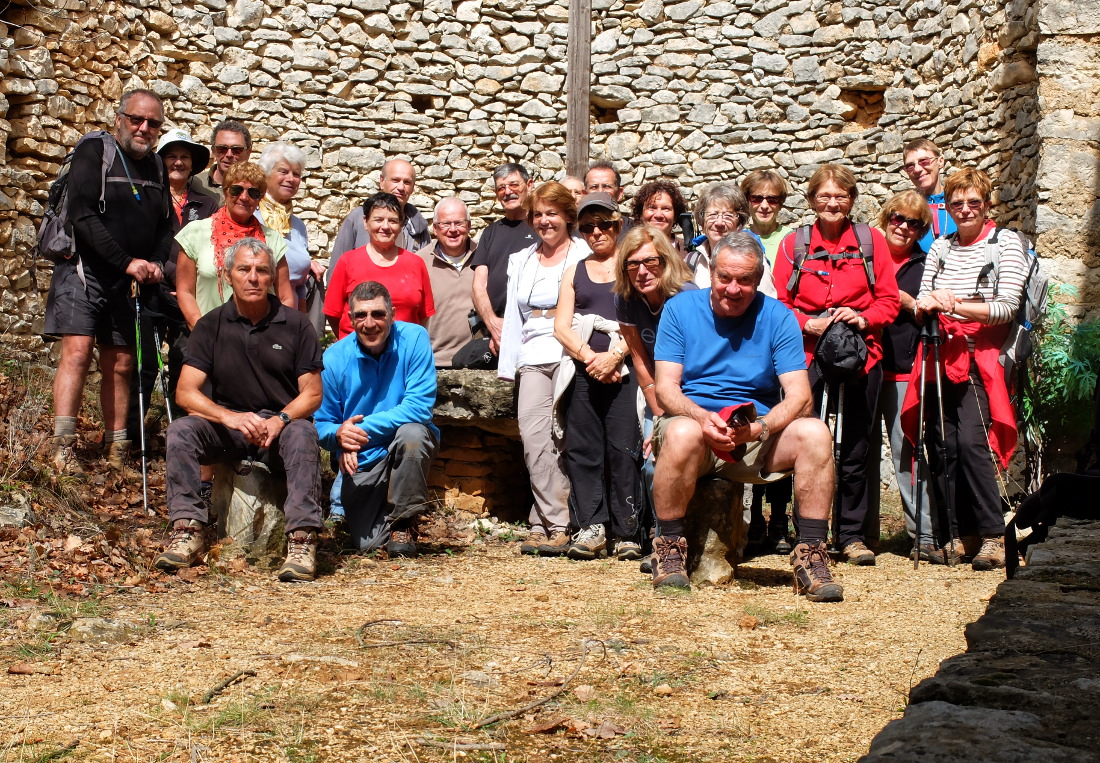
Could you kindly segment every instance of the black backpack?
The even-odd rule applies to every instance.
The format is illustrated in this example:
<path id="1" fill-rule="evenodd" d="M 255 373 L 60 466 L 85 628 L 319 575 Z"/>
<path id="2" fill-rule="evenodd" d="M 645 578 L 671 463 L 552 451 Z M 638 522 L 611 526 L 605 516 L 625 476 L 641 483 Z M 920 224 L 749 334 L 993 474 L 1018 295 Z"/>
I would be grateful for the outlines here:
<path id="1" fill-rule="evenodd" d="M 805 261 L 809 259 L 828 259 L 832 260 L 847 259 L 853 257 L 849 252 L 843 252 L 833 255 L 823 252 L 810 257 L 808 249 L 813 224 L 806 224 L 795 231 L 794 254 L 792 273 L 787 285 L 787 290 L 792 302 L 795 297 Z M 870 227 L 863 223 L 853 223 L 852 227 L 859 244 L 859 253 L 872 297 L 875 295 L 876 280 L 873 267 L 874 259 L 874 244 Z"/>

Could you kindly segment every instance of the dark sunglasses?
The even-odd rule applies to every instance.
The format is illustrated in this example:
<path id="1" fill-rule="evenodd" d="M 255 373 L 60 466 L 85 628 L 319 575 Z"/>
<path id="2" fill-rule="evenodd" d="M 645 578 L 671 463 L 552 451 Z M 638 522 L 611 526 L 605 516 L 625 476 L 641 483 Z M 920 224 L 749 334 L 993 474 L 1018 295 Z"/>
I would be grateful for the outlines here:
<path id="1" fill-rule="evenodd" d="M 250 187 L 246 189 L 240 185 L 232 185 L 227 190 L 228 195 L 234 198 L 238 197 L 243 193 L 247 192 L 247 195 L 253 200 L 260 200 L 262 193 L 260 189 L 254 187 Z"/>
<path id="2" fill-rule="evenodd" d="M 215 153 L 222 154 L 230 153 L 234 155 L 241 155 L 246 151 L 246 146 L 242 145 L 215 145 L 214 148 Z"/>
<path id="3" fill-rule="evenodd" d="M 134 128 L 140 128 L 143 124 L 147 123 L 150 129 L 154 130 L 158 130 L 164 125 L 164 120 L 160 120 L 131 114 L 123 112 L 118 112 L 127 119 Z"/>
<path id="4" fill-rule="evenodd" d="M 641 265 L 645 266 L 647 270 L 652 271 L 663 264 L 661 257 L 652 256 L 643 258 L 639 260 L 627 260 L 625 266 L 627 271 L 637 271 Z"/>
<path id="5" fill-rule="evenodd" d="M 889 223 L 898 227 L 905 226 L 914 231 L 922 230 L 925 226 L 924 222 L 920 219 L 908 218 L 896 212 L 891 212 L 888 217 Z"/>
<path id="6" fill-rule="evenodd" d="M 596 222 L 583 224 L 578 227 L 579 231 L 585 235 L 589 235 L 593 233 L 597 227 L 605 233 L 615 227 L 616 221 L 606 220 Z"/>
<path id="7" fill-rule="evenodd" d="M 376 321 L 382 321 L 388 318 L 389 315 L 387 311 L 382 309 L 378 309 L 370 311 L 362 310 L 351 313 L 352 320 L 357 322 L 365 320 L 368 316 L 372 318 Z"/>
<path id="8" fill-rule="evenodd" d="M 783 200 L 781 196 L 775 195 L 750 194 L 748 197 L 749 202 L 753 204 L 760 204 L 766 201 L 771 205 L 774 206 L 781 204 Z"/>

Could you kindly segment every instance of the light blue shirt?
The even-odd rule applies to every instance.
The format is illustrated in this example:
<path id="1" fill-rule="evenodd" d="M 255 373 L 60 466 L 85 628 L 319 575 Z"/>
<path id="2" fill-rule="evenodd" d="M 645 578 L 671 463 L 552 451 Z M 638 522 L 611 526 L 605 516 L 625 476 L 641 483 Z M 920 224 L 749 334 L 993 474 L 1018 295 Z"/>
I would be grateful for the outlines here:
<path id="1" fill-rule="evenodd" d="M 927 253 L 931 251 L 931 247 L 936 238 L 945 236 L 958 231 L 953 218 L 947 213 L 944 193 L 930 195 L 927 199 L 928 204 L 933 220 L 933 224 L 917 244 L 918 248 Z"/>
<path id="2" fill-rule="evenodd" d="M 339 450 L 335 434 L 344 421 L 358 414 L 366 417 L 357 425 L 369 435 L 369 444 L 359 452 L 359 468 L 363 469 L 385 457 L 399 427 L 409 423 L 425 424 L 438 435 L 438 430 L 431 421 L 436 396 L 437 380 L 433 354 L 427 330 L 418 325 L 395 320 L 384 351 L 378 357 L 365 352 L 354 332 L 329 347 L 323 355 L 325 367 L 321 375 L 324 389 L 321 407 L 314 416 L 321 446 L 334 452 Z"/>

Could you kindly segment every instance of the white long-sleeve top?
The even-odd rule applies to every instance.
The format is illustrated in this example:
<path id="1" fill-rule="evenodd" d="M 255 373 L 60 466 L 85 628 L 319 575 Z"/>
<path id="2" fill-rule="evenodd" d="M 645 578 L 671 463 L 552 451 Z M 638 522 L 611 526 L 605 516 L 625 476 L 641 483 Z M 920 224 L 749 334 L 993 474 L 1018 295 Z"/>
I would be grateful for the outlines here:
<path id="1" fill-rule="evenodd" d="M 1009 229 L 998 229 L 997 244 L 990 244 L 991 231 L 968 246 L 959 245 L 956 235 L 936 239 L 927 258 L 918 298 L 926 296 L 935 289 L 950 289 L 958 300 L 979 296 L 989 305 L 989 325 L 1009 323 L 1015 316 L 1019 307 L 1028 270 L 1027 253 L 1020 235 Z M 987 262 L 986 247 L 995 245 L 999 251 L 999 257 L 992 257 L 995 267 L 984 277 L 978 280 Z"/>

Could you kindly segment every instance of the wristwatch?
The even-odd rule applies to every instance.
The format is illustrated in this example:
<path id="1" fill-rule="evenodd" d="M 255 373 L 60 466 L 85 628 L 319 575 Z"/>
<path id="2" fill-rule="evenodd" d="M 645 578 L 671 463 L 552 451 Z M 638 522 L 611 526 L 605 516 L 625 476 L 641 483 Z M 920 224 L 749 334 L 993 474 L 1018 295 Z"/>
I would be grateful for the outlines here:
<path id="1" fill-rule="evenodd" d="M 276 414 L 285 426 L 291 424 L 291 419 L 289 415 L 283 411 L 281 411 Z"/>
<path id="2" fill-rule="evenodd" d="M 766 442 L 769 436 L 769 427 L 765 419 L 761 418 L 757 420 L 761 427 L 761 432 L 757 439 L 758 442 Z"/>

